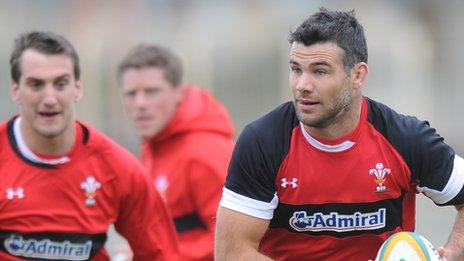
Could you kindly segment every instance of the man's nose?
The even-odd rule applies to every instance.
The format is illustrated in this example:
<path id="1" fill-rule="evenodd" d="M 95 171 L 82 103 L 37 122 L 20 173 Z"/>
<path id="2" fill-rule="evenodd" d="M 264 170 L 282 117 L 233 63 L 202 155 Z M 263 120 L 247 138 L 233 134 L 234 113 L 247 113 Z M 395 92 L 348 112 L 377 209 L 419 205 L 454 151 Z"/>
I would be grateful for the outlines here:
<path id="1" fill-rule="evenodd" d="M 136 92 L 134 99 L 134 105 L 137 107 L 141 107 L 145 106 L 146 100 L 146 94 L 145 96 L 144 92 Z"/>
<path id="2" fill-rule="evenodd" d="M 297 83 L 296 86 L 296 90 L 300 92 L 312 92 L 314 89 L 314 81 L 313 77 L 306 73 L 303 73 L 299 78 Z"/>
<path id="3" fill-rule="evenodd" d="M 47 85 L 44 89 L 44 97 L 43 101 L 45 105 L 52 106 L 56 104 L 57 102 L 57 93 L 55 89 L 51 86 Z"/>

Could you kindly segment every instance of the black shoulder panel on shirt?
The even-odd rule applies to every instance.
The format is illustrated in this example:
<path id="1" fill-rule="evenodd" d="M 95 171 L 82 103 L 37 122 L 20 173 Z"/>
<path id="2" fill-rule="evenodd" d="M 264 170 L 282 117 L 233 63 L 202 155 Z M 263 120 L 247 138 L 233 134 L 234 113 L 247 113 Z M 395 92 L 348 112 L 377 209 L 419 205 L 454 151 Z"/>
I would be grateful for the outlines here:
<path id="1" fill-rule="evenodd" d="M 275 178 L 282 162 L 289 150 L 291 134 L 298 122 L 295 112 L 294 106 L 292 102 L 288 102 L 281 105 L 272 111 L 246 126 L 242 132 L 235 146 L 229 168 L 225 187 L 241 195 L 261 201 L 270 202 L 274 196 L 275 192 Z"/>
<path id="2" fill-rule="evenodd" d="M 368 105 L 368 121 L 373 125 L 376 130 L 380 132 L 399 153 L 409 167 L 412 175 L 412 180 L 417 182 L 419 186 L 441 191 L 446 185 L 453 170 L 454 158 L 455 153 L 452 148 L 445 143 L 443 138 L 431 127 L 427 121 L 421 121 L 415 117 L 402 115 L 397 113 L 392 109 L 385 105 L 366 98 Z"/>

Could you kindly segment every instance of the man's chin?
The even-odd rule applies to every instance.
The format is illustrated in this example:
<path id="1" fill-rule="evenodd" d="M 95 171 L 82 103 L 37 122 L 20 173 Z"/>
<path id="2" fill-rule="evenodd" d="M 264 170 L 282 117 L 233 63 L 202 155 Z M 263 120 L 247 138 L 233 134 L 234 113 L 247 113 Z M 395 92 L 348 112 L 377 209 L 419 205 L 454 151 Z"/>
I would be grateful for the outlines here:
<path id="1" fill-rule="evenodd" d="M 142 140 L 148 140 L 153 138 L 153 137 L 157 134 L 152 131 L 143 131 L 139 130 L 138 132 L 139 136 Z"/>
<path id="2" fill-rule="evenodd" d="M 313 125 L 317 124 L 319 120 L 317 117 L 311 117 L 306 113 L 302 112 L 299 110 L 297 110 L 296 113 L 298 120 L 304 124 L 305 125 L 311 127 L 313 127 Z"/>
<path id="3" fill-rule="evenodd" d="M 52 130 L 48 129 L 46 130 L 41 130 L 38 132 L 41 136 L 46 138 L 48 139 L 52 139 L 58 137 L 62 132 L 58 130 Z"/>
<path id="4" fill-rule="evenodd" d="M 299 121 L 303 123 L 306 126 L 314 128 L 323 128 L 327 126 L 328 125 L 328 121 L 320 118 L 299 117 L 298 116 Z"/>
<path id="5" fill-rule="evenodd" d="M 161 130 L 159 130 L 159 128 L 151 126 L 136 126 L 135 130 L 139 137 L 143 140 L 151 139 L 155 137 L 160 134 Z"/>

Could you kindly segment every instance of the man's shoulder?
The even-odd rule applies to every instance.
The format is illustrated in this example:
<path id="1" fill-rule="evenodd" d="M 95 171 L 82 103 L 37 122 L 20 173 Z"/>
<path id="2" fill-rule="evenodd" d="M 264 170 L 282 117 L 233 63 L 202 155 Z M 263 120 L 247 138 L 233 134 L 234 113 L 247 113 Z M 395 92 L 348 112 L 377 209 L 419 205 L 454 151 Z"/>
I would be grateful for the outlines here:
<path id="1" fill-rule="evenodd" d="M 17 115 L 14 116 L 6 120 L 1 121 L 0 124 L 0 132 L 8 132 L 8 128 L 12 128 L 12 126 L 14 122 L 14 120 L 19 116 Z"/>
<path id="2" fill-rule="evenodd" d="M 299 122 L 296 115 L 294 106 L 292 102 L 286 102 L 253 122 L 247 125 L 241 133 L 234 150 L 234 158 L 240 158 L 255 157 L 259 154 L 263 154 L 265 159 L 270 159 L 271 162 L 280 162 L 289 150 L 291 140 L 293 131 L 299 124 Z"/>
<path id="3" fill-rule="evenodd" d="M 229 149 L 228 148 L 233 146 L 233 138 L 213 132 L 209 131 L 193 131 L 191 132 L 186 132 L 178 136 L 176 141 L 182 149 L 187 148 L 185 150 L 191 151 L 191 153 L 197 153 L 197 151 L 206 151 L 203 153 L 208 153 L 209 150 L 212 153 L 217 150 Z"/>
<path id="4" fill-rule="evenodd" d="M 1 135 L 2 135 L 7 132 L 7 128 L 9 121 L 7 120 L 8 121 L 4 121 L 0 122 L 0 131 Z"/>
<path id="5" fill-rule="evenodd" d="M 402 114 L 397 112 L 390 107 L 384 104 L 366 97 L 365 98 L 368 104 L 368 121 L 378 130 L 383 133 L 390 131 L 396 131 L 408 134 L 412 134 L 419 131 L 423 128 L 429 126 L 428 122 L 419 120 L 417 117 L 409 115 Z"/>
<path id="6" fill-rule="evenodd" d="M 97 129 L 86 123 L 79 122 L 83 129 L 84 130 L 83 141 L 87 148 L 87 149 L 92 150 L 93 153 L 99 155 L 99 158 L 101 158 L 108 162 L 111 162 L 111 165 L 124 166 L 133 166 L 139 163 L 135 156 L 126 149 L 106 135 Z"/>
<path id="7" fill-rule="evenodd" d="M 430 152 L 431 146 L 440 149 L 446 147 L 436 144 L 442 144 L 443 138 L 436 133 L 435 129 L 431 127 L 427 121 L 421 120 L 414 116 L 405 115 L 397 113 L 396 111 L 385 105 L 366 98 L 369 107 L 368 114 L 368 121 L 373 127 L 380 134 L 398 151 L 410 166 L 415 162 L 411 157 L 424 154 L 424 149 L 426 149 Z"/>
<path id="8" fill-rule="evenodd" d="M 4 148 L 4 146 L 6 146 L 12 137 L 13 133 L 13 126 L 14 120 L 18 117 L 17 115 L 1 122 L 0 123 L 0 147 Z"/>
<path id="9" fill-rule="evenodd" d="M 10 120 L 3 120 L 5 121 L 1 121 L 0 124 L 0 128 L 1 130 L 5 129 L 9 121 Z"/>
<path id="10" fill-rule="evenodd" d="M 10 121 L 2 121 L 0 124 L 0 145 L 3 149 L 8 139 L 8 122 Z"/>
<path id="11" fill-rule="evenodd" d="M 259 132 L 263 131 L 266 132 L 271 130 L 274 131 L 281 129 L 285 129 L 292 128 L 297 125 L 298 121 L 295 112 L 294 106 L 292 102 L 285 102 L 266 114 L 260 117 L 256 120 L 247 125 L 245 128 L 252 129 Z"/>

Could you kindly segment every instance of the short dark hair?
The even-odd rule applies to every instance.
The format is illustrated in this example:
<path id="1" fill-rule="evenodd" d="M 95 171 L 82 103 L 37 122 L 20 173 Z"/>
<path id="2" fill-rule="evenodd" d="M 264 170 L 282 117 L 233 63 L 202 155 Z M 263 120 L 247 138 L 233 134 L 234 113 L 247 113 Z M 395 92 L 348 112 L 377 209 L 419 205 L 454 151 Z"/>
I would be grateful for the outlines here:
<path id="1" fill-rule="evenodd" d="M 172 85 L 177 86 L 182 82 L 182 78 L 183 70 L 181 61 L 178 56 L 166 48 L 155 45 L 139 44 L 130 51 L 120 64 L 118 68 L 118 79 L 121 80 L 124 72 L 129 69 L 139 69 L 147 67 L 156 67 L 163 70 L 166 78 Z"/>
<path id="2" fill-rule="evenodd" d="M 312 15 L 301 24 L 295 31 L 290 33 L 289 39 L 290 45 L 294 42 L 303 43 L 306 47 L 316 43 L 331 42 L 336 43 L 344 52 L 343 62 L 346 71 L 352 69 L 355 64 L 359 62 L 363 62 L 367 63 L 368 58 L 367 45 L 363 27 L 355 17 L 354 10 L 348 12 L 336 11 L 331 11 L 324 8 L 320 8 L 319 12 Z"/>
<path id="3" fill-rule="evenodd" d="M 34 31 L 20 34 L 19 37 L 15 39 L 13 50 L 10 57 L 10 61 L 11 77 L 14 82 L 18 83 L 21 76 L 21 68 L 20 66 L 22 54 L 28 49 L 32 49 L 41 53 L 48 54 L 64 54 L 70 56 L 72 60 L 74 69 L 74 75 L 76 80 L 80 80 L 80 74 L 79 57 L 72 44 L 64 37 L 55 33 L 46 31 Z"/>

